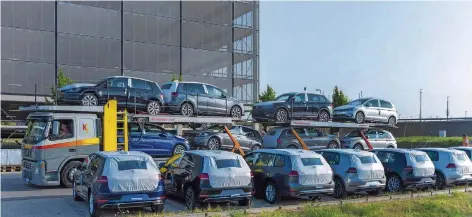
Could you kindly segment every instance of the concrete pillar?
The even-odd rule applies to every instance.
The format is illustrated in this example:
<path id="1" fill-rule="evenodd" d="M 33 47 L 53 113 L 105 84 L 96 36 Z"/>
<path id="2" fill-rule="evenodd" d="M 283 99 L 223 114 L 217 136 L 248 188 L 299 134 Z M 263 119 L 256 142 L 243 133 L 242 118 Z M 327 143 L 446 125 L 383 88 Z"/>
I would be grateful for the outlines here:
<path id="1" fill-rule="evenodd" d="M 175 133 L 179 136 L 183 136 L 183 125 L 181 124 L 177 124 L 176 127 L 177 133 Z"/>

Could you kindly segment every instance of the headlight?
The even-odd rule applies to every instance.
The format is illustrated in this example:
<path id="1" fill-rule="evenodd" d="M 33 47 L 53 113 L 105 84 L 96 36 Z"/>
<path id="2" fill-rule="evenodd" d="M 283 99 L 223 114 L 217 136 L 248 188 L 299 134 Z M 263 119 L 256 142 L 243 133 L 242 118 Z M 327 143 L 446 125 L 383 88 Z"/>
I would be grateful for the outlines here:
<path id="1" fill-rule="evenodd" d="M 201 133 L 197 136 L 207 136 L 209 134 L 207 133 Z"/>
<path id="2" fill-rule="evenodd" d="M 354 111 L 354 108 L 350 108 L 348 109 L 346 110 L 348 111 Z"/>

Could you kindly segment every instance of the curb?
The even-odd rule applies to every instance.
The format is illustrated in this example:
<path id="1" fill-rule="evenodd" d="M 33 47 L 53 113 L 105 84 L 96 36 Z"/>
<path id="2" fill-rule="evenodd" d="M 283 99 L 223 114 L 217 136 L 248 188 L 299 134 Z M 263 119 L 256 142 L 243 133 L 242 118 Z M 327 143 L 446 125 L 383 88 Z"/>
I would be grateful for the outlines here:
<path id="1" fill-rule="evenodd" d="M 21 171 L 22 167 L 18 165 L 14 165 L 16 166 L 1 166 L 1 172 L 17 172 Z"/>

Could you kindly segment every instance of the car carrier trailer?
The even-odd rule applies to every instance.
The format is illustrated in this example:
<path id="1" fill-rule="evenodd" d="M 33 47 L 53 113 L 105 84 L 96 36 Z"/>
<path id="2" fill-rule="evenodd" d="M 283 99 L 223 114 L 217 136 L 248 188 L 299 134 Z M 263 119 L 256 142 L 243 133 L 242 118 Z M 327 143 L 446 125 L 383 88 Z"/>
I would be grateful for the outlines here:
<path id="1" fill-rule="evenodd" d="M 229 117 L 191 117 L 170 115 L 166 116 L 138 115 L 131 115 L 124 111 L 117 111 L 117 100 L 111 100 L 103 106 L 38 106 L 20 107 L 20 111 L 29 112 L 27 129 L 22 144 L 22 177 L 25 182 L 40 186 L 53 186 L 62 185 L 66 187 L 71 187 L 75 170 L 89 154 L 99 151 L 105 151 L 128 150 L 128 125 L 128 121 L 145 121 L 153 123 L 182 125 L 188 123 L 198 123 L 231 124 L 233 120 Z M 59 136 L 63 122 L 69 123 L 67 136 Z"/>

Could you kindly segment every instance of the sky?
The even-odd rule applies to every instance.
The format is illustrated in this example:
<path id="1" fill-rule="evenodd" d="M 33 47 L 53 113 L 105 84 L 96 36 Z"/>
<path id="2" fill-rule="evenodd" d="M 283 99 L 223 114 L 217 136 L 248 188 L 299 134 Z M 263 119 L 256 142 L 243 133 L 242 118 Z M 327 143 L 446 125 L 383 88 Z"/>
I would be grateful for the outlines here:
<path id="1" fill-rule="evenodd" d="M 260 92 L 264 91 L 269 83 L 278 94 L 303 90 L 304 85 L 310 93 L 320 88 L 327 97 L 331 97 L 335 84 L 351 99 L 357 99 L 361 90 L 363 97 L 379 97 L 389 100 L 396 106 L 401 118 L 418 118 L 420 109 L 420 89 L 422 89 L 422 118 L 446 117 L 447 96 L 449 96 L 450 116 L 457 117 L 472 116 L 472 2 L 330 2 L 260 1 Z"/>

